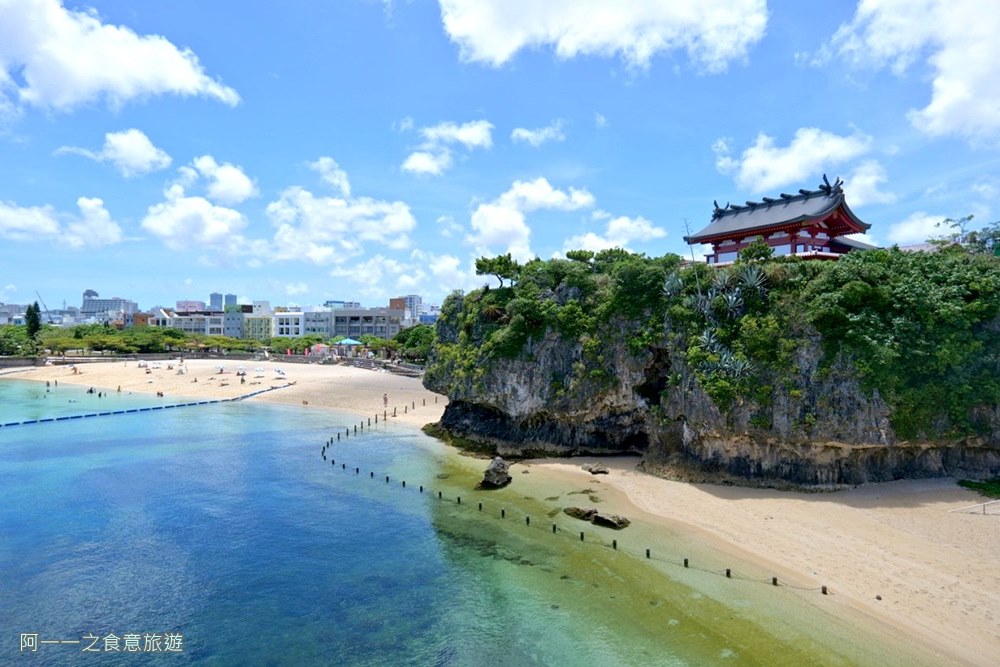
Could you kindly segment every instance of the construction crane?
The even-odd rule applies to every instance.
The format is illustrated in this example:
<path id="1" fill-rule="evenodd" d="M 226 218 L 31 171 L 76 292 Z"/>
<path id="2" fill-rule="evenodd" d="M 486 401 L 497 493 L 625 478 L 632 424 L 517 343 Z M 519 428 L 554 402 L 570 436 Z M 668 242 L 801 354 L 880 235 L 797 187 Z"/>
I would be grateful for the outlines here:
<path id="1" fill-rule="evenodd" d="M 44 301 L 40 295 L 38 291 L 36 291 L 36 295 L 45 311 L 46 317 L 49 324 L 53 324 L 54 322 Z"/>

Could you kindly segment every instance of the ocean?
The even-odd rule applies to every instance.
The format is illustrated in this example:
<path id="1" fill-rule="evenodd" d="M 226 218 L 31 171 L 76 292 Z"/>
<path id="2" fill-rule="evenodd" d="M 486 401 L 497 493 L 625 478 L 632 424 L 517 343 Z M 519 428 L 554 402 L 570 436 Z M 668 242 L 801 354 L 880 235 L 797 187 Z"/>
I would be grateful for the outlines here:
<path id="1" fill-rule="evenodd" d="M 558 512 L 571 499 L 548 497 L 537 476 L 525 476 L 499 492 L 472 489 L 487 462 L 463 456 L 415 429 L 383 423 L 354 435 L 355 416 L 255 402 L 234 402 L 0 428 L 0 664 L 134 664 L 138 656 L 123 650 L 127 634 L 151 664 L 246 665 L 550 665 L 857 664 L 866 662 L 864 646 L 816 631 L 830 618 L 809 608 L 798 614 L 794 595 L 756 583 L 734 581 L 667 563 L 660 542 L 652 559 L 644 559 L 641 524 L 616 532 L 576 522 Z M 145 406 L 163 402 L 163 398 L 110 394 L 98 399 L 76 386 L 0 380 L 0 423 Z M 118 639 L 119 651 L 107 650 L 109 637 Z"/>

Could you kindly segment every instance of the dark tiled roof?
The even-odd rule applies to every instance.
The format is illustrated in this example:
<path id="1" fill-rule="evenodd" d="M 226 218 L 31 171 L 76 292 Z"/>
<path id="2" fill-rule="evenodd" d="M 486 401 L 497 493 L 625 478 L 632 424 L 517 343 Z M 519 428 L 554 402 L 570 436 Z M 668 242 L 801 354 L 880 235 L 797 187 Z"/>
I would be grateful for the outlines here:
<path id="1" fill-rule="evenodd" d="M 878 246 L 873 245 L 845 236 L 838 236 L 830 241 L 831 245 L 839 245 L 848 247 L 855 250 L 867 250 L 878 249 Z"/>
<path id="2" fill-rule="evenodd" d="M 745 205 L 728 204 L 720 208 L 716 202 L 711 223 L 700 231 L 684 238 L 689 243 L 697 243 L 721 235 L 727 235 L 736 232 L 745 232 L 822 217 L 833 211 L 836 207 L 843 205 L 849 215 L 863 229 L 869 229 L 869 225 L 856 218 L 844 202 L 844 195 L 840 178 L 832 186 L 824 175 L 824 183 L 816 190 L 799 190 L 798 194 L 792 195 L 783 193 L 776 199 L 764 197 L 760 202 L 747 201 Z"/>

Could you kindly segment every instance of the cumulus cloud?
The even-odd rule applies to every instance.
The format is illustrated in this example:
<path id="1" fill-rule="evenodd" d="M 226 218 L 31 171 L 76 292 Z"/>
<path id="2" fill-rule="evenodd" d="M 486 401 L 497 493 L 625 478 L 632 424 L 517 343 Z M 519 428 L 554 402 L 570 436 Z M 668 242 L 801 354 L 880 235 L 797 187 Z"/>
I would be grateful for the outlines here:
<path id="1" fill-rule="evenodd" d="M 59 0 L 6 0 L 0 4 L 0 106 L 17 107 L 24 105 L 67 111 L 82 104 L 103 101 L 116 108 L 131 100 L 166 94 L 212 98 L 229 105 L 237 104 L 240 98 L 236 91 L 207 75 L 197 56 L 190 49 L 180 49 L 161 35 L 139 35 L 128 27 L 105 24 L 94 10 L 81 11 L 65 8 Z"/>
<path id="2" fill-rule="evenodd" d="M 563 123 L 562 119 L 557 119 L 548 126 L 536 129 L 516 128 L 511 132 L 511 140 L 515 142 L 522 142 L 527 143 L 537 148 L 547 141 L 555 141 L 560 142 L 565 140 L 565 136 L 562 130 Z"/>
<path id="3" fill-rule="evenodd" d="M 165 201 L 149 207 L 140 225 L 171 249 L 181 251 L 219 251 L 228 254 L 237 254 L 247 242 L 241 234 L 248 222 L 238 210 L 214 204 L 204 197 L 187 195 L 181 184 L 172 184 L 165 192 Z"/>
<path id="4" fill-rule="evenodd" d="M 320 157 L 319 159 L 309 164 L 310 168 L 320 174 L 323 181 L 332 187 L 341 194 L 346 197 L 350 197 L 351 191 L 350 184 L 346 172 L 340 168 L 336 161 L 329 157 Z"/>
<path id="5" fill-rule="evenodd" d="M 928 214 L 922 211 L 913 213 L 905 219 L 890 226 L 888 234 L 888 238 L 891 243 L 904 245 L 909 244 L 923 243 L 930 238 L 940 236 L 948 230 L 938 225 L 945 220 L 947 216 Z"/>
<path id="6" fill-rule="evenodd" d="M 744 59 L 752 46 L 763 38 L 768 16 L 765 0 L 657 0 L 639 3 L 608 3 L 601 0 L 554 0 L 530 3 L 501 0 L 440 0 L 444 28 L 449 37 L 459 45 L 462 59 L 500 67 L 523 49 L 552 47 L 559 58 L 568 59 L 582 55 L 619 56 L 631 66 L 647 67 L 653 56 L 661 52 L 684 51 L 698 67 L 708 72 L 723 72 L 730 62 Z"/>
<path id="7" fill-rule="evenodd" d="M 430 175 L 441 175 L 453 165 L 453 147 L 460 146 L 470 151 L 476 149 L 488 149 L 492 147 L 492 130 L 494 126 L 486 120 L 480 120 L 459 124 L 452 122 L 444 122 L 437 125 L 421 128 L 420 133 L 425 141 L 409 155 L 402 165 L 402 169 L 412 173 Z"/>
<path id="8" fill-rule="evenodd" d="M 267 205 L 267 212 L 277 230 L 275 234 L 275 254 L 278 259 L 306 258 L 315 263 L 339 263 L 361 254 L 366 242 L 377 243 L 393 249 L 404 249 L 410 245 L 409 233 L 416 227 L 416 221 L 407 204 L 399 201 L 392 202 L 363 197 L 346 198 L 332 197 L 319 197 L 301 187 L 293 186 L 283 191 L 279 199 Z"/>
<path id="9" fill-rule="evenodd" d="M 81 197 L 77 200 L 79 215 L 58 213 L 52 206 L 21 207 L 11 202 L 0 202 L 0 238 L 16 241 L 55 241 L 76 249 L 116 244 L 123 239 L 121 227 L 111 218 L 101 199 Z"/>
<path id="10" fill-rule="evenodd" d="M 740 188 L 753 192 L 769 191 L 790 184 L 800 183 L 808 177 L 817 175 L 829 167 L 847 162 L 868 152 L 872 142 L 871 138 L 858 132 L 849 136 L 841 136 L 816 128 L 799 128 L 789 146 L 777 146 L 773 137 L 760 133 L 753 144 L 737 158 L 731 157 L 728 141 L 724 139 L 717 140 L 712 147 L 716 155 L 716 167 L 722 173 L 732 175 Z"/>
<path id="11" fill-rule="evenodd" d="M 67 146 L 58 148 L 55 154 L 77 154 L 99 162 L 108 162 L 117 168 L 122 175 L 128 178 L 163 169 L 170 166 L 172 159 L 165 151 L 156 147 L 142 131 L 133 128 L 119 132 L 106 133 L 104 147 L 96 152 L 77 147 Z"/>
<path id="12" fill-rule="evenodd" d="M 404 162 L 401 169 L 416 174 L 441 175 L 452 166 L 452 156 L 450 151 L 445 148 L 439 148 L 436 152 L 422 151 L 416 151 L 410 154 Z"/>
<path id="13" fill-rule="evenodd" d="M 599 113 L 595 113 L 595 125 L 598 129 L 602 129 L 608 126 L 608 122 L 605 116 Z"/>
<path id="14" fill-rule="evenodd" d="M 215 202 L 230 205 L 238 204 L 249 198 L 257 195 L 257 189 L 254 181 L 247 176 L 240 167 L 227 162 L 220 164 L 210 155 L 204 155 L 193 160 L 190 167 L 181 168 L 182 177 L 181 184 L 187 186 L 199 181 L 199 177 L 204 180 L 207 196 Z"/>
<path id="15" fill-rule="evenodd" d="M 630 218 L 625 216 L 613 217 L 608 221 L 604 234 L 600 235 L 590 232 L 568 238 L 564 244 L 563 253 L 573 250 L 588 250 L 596 252 L 611 248 L 618 248 L 629 249 L 629 245 L 632 241 L 645 242 L 666 236 L 667 231 L 660 227 L 655 226 L 648 220 L 642 217 Z"/>
<path id="16" fill-rule="evenodd" d="M 822 60 L 836 52 L 853 64 L 890 68 L 894 74 L 901 76 L 915 63 L 922 61 L 932 73 L 931 100 L 924 108 L 911 110 L 908 117 L 915 128 L 931 136 L 958 135 L 973 140 L 997 140 L 1000 136 L 1000 78 L 996 76 L 996 64 L 1000 59 L 1000 13 L 980 0 L 862 0 L 851 22 L 841 26 L 834 35 Z"/>
<path id="17" fill-rule="evenodd" d="M 470 223 L 474 233 L 468 236 L 466 240 L 475 245 L 479 254 L 494 254 L 497 249 L 502 253 L 511 253 L 514 258 L 524 262 L 534 257 L 530 247 L 531 228 L 527 225 L 525 213 L 541 209 L 569 211 L 594 206 L 594 196 L 585 189 L 570 188 L 566 191 L 553 188 L 546 178 L 541 177 L 531 181 L 515 181 L 509 189 L 492 202 L 479 204 L 472 214 Z"/>
<path id="18" fill-rule="evenodd" d="M 880 186 L 888 180 L 884 168 L 875 160 L 867 160 L 856 167 L 846 179 L 846 183 L 850 193 L 850 200 L 852 205 L 861 206 L 868 204 L 887 204 L 895 202 L 898 196 L 894 193 L 881 190 Z"/>

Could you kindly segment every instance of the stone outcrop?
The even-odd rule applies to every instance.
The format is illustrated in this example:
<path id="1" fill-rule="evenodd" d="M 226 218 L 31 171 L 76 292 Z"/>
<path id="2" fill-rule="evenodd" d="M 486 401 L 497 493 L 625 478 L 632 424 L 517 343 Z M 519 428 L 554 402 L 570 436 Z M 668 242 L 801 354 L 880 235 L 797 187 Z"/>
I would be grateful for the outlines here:
<path id="1" fill-rule="evenodd" d="M 484 478 L 476 487 L 480 489 L 496 489 L 501 488 L 507 485 L 513 480 L 509 472 L 509 464 L 498 456 L 492 459 L 484 474 Z"/>
<path id="2" fill-rule="evenodd" d="M 609 474 L 609 469 L 605 465 L 598 463 L 588 463 L 581 466 L 583 470 L 587 471 L 593 475 L 604 474 Z"/>
<path id="3" fill-rule="evenodd" d="M 739 399 L 722 410 L 699 385 L 681 350 L 671 348 L 668 338 L 638 354 L 627 349 L 628 323 L 622 323 L 622 340 L 604 342 L 602 352 L 610 376 L 595 379 L 578 371 L 582 356 L 581 345 L 549 331 L 542 339 L 529 341 L 520 357 L 495 359 L 475 377 L 456 379 L 446 366 L 432 363 L 424 379 L 425 387 L 449 395 L 450 402 L 437 428 L 458 442 L 509 457 L 641 454 L 643 467 L 650 472 L 691 480 L 762 485 L 840 485 L 908 478 L 952 475 L 977 479 L 1000 476 L 1000 405 L 978 408 L 976 418 L 984 427 L 978 437 L 948 438 L 946 428 L 906 442 L 897 437 L 890 421 L 891 408 L 877 392 L 862 389 L 850 359 L 837 358 L 832 365 L 821 369 L 822 352 L 817 335 L 800 346 L 795 355 L 791 384 L 763 376 L 762 381 L 775 386 L 766 405 Z M 448 340 L 450 325 L 447 320 L 438 322 L 438 339 Z"/>
<path id="4" fill-rule="evenodd" d="M 576 519 L 589 522 L 595 525 L 611 528 L 617 530 L 622 530 L 630 525 L 630 520 L 619 515 L 607 514 L 602 514 L 598 510 L 593 508 L 587 509 L 576 507 L 568 507 L 563 509 L 563 512 L 569 516 Z"/>

